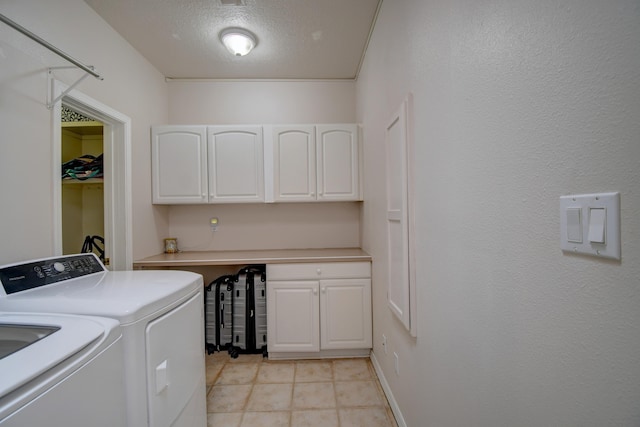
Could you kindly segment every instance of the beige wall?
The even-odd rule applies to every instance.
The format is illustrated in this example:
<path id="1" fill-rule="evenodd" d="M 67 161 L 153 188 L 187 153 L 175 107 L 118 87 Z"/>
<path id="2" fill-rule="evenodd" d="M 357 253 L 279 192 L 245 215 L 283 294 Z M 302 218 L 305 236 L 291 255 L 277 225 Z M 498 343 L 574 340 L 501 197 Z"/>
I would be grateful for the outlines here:
<path id="1" fill-rule="evenodd" d="M 89 78 L 78 89 L 132 119 L 134 259 L 160 252 L 164 236 L 176 233 L 180 244 L 195 248 L 239 247 L 237 238 L 255 238 L 250 247 L 347 246 L 359 242 L 378 260 L 385 258 L 383 126 L 408 91 L 413 93 L 415 106 L 416 226 L 418 289 L 418 338 L 412 339 L 386 308 L 385 264 L 374 261 L 374 352 L 407 426 L 576 426 L 637 425 L 640 418 L 640 294 L 637 287 L 640 274 L 640 196 L 637 191 L 640 165 L 640 78 L 640 14 L 636 0 L 503 1 L 499 0 L 396 0 L 384 3 L 357 85 L 349 82 L 164 82 L 164 78 L 80 0 L 3 0 L 0 11 L 105 74 L 103 83 Z M 151 205 L 149 127 L 153 124 L 363 122 L 365 146 L 365 203 L 283 205 L 171 207 Z M 46 67 L 66 64 L 6 26 L 0 24 L 0 195 L 2 199 L 0 264 L 52 254 L 51 145 L 51 112 L 45 107 Z M 620 190 L 622 202 L 622 262 L 610 262 L 560 253 L 558 197 L 563 194 Z M 212 236 L 206 221 L 214 215 L 221 219 L 221 229 Z M 400 374 L 394 374 L 392 352 L 399 354 Z M 387 335 L 389 354 L 382 352 L 381 334 Z M 72 73 L 59 74 L 69 84 Z"/>
<path id="2" fill-rule="evenodd" d="M 166 82 L 162 76 L 81 0 L 8 0 L 0 4 L 0 12 L 87 64 L 94 65 L 105 78 L 102 82 L 89 77 L 76 89 L 132 119 L 133 259 L 162 252 L 162 239 L 175 232 L 186 247 L 199 245 L 199 240 L 191 238 L 191 228 L 204 222 L 202 231 L 209 232 L 207 225 L 209 211 L 205 209 L 151 205 L 149 127 L 154 124 L 179 123 L 337 123 L 355 122 L 355 83 L 347 81 L 315 82 Z M 0 127 L 4 143 L 0 145 L 0 178 L 3 183 L 0 193 L 10 206 L 2 215 L 1 236 L 13 244 L 0 247 L 0 263 L 53 255 L 53 219 L 51 141 L 51 113 L 46 107 L 47 67 L 69 64 L 4 24 L 0 28 Z M 305 204 L 284 208 L 258 206 L 246 213 L 246 207 L 220 207 L 220 217 L 224 222 L 211 247 L 220 248 L 237 245 L 232 218 L 242 218 L 256 224 L 271 224 L 255 229 L 248 247 L 284 247 L 359 246 L 359 203 L 347 203 L 321 207 Z M 56 77 L 69 85 L 83 73 L 77 71 L 56 72 Z M 301 217 L 307 218 L 310 226 L 301 234 L 293 224 Z M 25 175 L 25 164 L 30 172 Z"/>
<path id="3" fill-rule="evenodd" d="M 168 228 L 168 210 L 151 207 L 149 127 L 152 123 L 167 122 L 168 102 L 167 86 L 162 75 L 117 34 L 81 0 L 5 0 L 0 3 L 0 12 L 72 56 L 96 68 L 104 77 L 104 81 L 88 78 L 78 86 L 77 90 L 131 118 L 132 132 L 133 257 L 138 258 L 159 252 L 162 247 L 162 237 Z M 53 255 L 53 223 L 51 130 L 52 126 L 51 111 L 46 108 L 47 67 L 68 66 L 66 62 L 6 25 L 0 24 L 0 155 L 0 196 L 5 207 L 0 215 L 0 235 L 4 244 L 0 245 L 0 264 L 37 257 Z M 56 77 L 69 85 L 82 75 L 82 71 L 56 71 Z"/>
<path id="4" fill-rule="evenodd" d="M 269 249 L 292 248 L 358 247 L 360 243 L 360 218 L 361 202 L 347 203 L 236 204 L 230 205 L 180 206 L 167 207 L 170 213 L 169 228 L 170 237 L 177 237 L 181 250 Z M 350 81 L 174 81 L 169 83 L 170 124 L 268 124 L 355 123 L 355 83 Z M 219 217 L 220 224 L 215 234 L 210 231 L 209 218 Z"/>
<path id="5" fill-rule="evenodd" d="M 360 202 L 345 203 L 290 203 L 207 205 L 171 206 L 170 211 L 170 235 L 177 238 L 180 250 L 224 250 L 353 247 L 360 247 Z M 216 233 L 211 231 L 209 223 L 211 217 L 217 217 L 219 222 Z"/>
<path id="6" fill-rule="evenodd" d="M 552 0 L 385 0 L 358 80 L 358 117 L 365 129 L 365 202 L 363 206 L 363 247 L 379 261 L 386 254 L 384 173 L 384 126 L 407 93 L 412 91 L 415 105 L 416 225 L 418 296 L 418 338 L 412 339 L 386 307 L 386 266 L 378 261 L 373 263 L 374 303 L 374 352 L 409 427 L 510 426 L 628 426 L 640 424 L 640 192 L 640 73 L 640 9 L 637 0 L 572 0 L 560 2 Z M 614 262 L 563 254 L 559 247 L 559 195 L 613 191 L 621 192 L 622 262 Z M 394 373 L 392 352 L 399 355 L 400 374 Z M 388 337 L 388 354 L 381 348 L 382 333 Z"/>
<path id="7" fill-rule="evenodd" d="M 169 83 L 169 124 L 287 124 L 312 123 L 355 123 L 355 83 L 351 81 L 183 81 L 177 80 Z"/>

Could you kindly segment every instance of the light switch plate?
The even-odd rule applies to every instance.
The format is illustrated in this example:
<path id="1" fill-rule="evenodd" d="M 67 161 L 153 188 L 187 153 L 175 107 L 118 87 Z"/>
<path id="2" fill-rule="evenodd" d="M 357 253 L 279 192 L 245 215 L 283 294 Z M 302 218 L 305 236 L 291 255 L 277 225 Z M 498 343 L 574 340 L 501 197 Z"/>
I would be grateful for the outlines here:
<path id="1" fill-rule="evenodd" d="M 621 256 L 620 231 L 620 194 L 618 192 L 560 196 L 561 248 L 564 251 L 620 260 Z M 594 230 L 599 232 L 604 209 L 604 243 L 589 241 L 594 239 Z M 581 212 L 577 216 L 576 208 Z M 592 215 L 595 211 L 599 215 Z"/>

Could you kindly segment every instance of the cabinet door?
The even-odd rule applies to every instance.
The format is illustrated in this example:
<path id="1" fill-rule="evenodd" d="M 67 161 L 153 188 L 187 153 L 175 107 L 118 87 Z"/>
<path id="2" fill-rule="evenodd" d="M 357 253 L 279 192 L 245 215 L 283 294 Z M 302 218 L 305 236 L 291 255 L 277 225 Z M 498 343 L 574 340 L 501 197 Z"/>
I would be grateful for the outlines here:
<path id="1" fill-rule="evenodd" d="M 208 147 L 209 203 L 264 202 L 264 165 L 262 128 L 258 126 L 213 126 L 208 128 Z"/>
<path id="2" fill-rule="evenodd" d="M 320 281 L 320 287 L 321 349 L 337 349 L 368 348 L 372 346 L 371 292 L 371 279 L 335 279 Z"/>
<path id="3" fill-rule="evenodd" d="M 270 352 L 319 352 L 319 297 L 318 293 L 319 283 L 315 281 L 269 281 L 267 287 L 267 330 L 268 348 Z"/>
<path id="4" fill-rule="evenodd" d="M 317 162 L 317 183 L 318 201 L 346 201 L 360 200 L 359 171 L 359 153 L 357 125 L 320 125 L 315 128 L 317 133 L 316 140 L 317 148 L 316 152 Z"/>
<path id="5" fill-rule="evenodd" d="M 207 199 L 207 183 L 206 126 L 158 126 L 152 128 L 152 198 L 154 204 L 176 204 L 205 203 Z"/>
<path id="6" fill-rule="evenodd" d="M 315 126 L 279 126 L 273 128 L 274 160 L 274 201 L 316 201 L 316 163 Z"/>

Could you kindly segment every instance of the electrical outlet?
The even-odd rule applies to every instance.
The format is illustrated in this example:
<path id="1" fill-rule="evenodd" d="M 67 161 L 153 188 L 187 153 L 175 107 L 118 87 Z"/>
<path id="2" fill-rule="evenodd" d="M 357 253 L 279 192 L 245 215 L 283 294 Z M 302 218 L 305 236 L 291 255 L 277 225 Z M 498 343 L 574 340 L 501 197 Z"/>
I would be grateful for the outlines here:
<path id="1" fill-rule="evenodd" d="M 383 349 L 385 354 L 387 354 L 387 339 L 385 335 L 383 333 L 382 338 L 382 343 Z"/>
<path id="2" fill-rule="evenodd" d="M 397 353 L 395 352 L 393 353 L 394 357 L 394 368 L 396 375 L 400 376 L 399 375 L 399 358 Z"/>
<path id="3" fill-rule="evenodd" d="M 217 231 L 218 222 L 218 218 L 217 217 L 213 217 L 211 218 L 210 219 L 210 223 L 211 231 L 213 232 Z"/>

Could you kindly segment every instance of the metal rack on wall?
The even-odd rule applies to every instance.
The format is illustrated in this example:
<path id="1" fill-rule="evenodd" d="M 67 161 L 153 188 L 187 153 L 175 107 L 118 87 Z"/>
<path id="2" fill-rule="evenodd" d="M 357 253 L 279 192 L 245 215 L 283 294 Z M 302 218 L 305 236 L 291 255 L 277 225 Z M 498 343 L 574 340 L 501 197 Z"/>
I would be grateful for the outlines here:
<path id="1" fill-rule="evenodd" d="M 104 78 L 97 72 L 93 66 L 87 65 L 77 60 L 32 32 L 10 19 L 0 13 L 0 20 L 9 26 L 51 51 L 85 72 L 76 82 L 71 85 L 57 97 L 50 102 L 47 103 L 47 107 L 51 109 L 53 105 L 69 93 L 74 88 L 86 78 L 90 75 L 100 80 L 104 80 Z M 50 71 L 55 68 L 49 68 Z"/>

